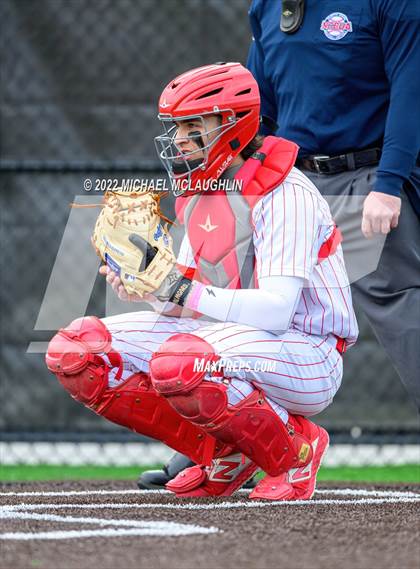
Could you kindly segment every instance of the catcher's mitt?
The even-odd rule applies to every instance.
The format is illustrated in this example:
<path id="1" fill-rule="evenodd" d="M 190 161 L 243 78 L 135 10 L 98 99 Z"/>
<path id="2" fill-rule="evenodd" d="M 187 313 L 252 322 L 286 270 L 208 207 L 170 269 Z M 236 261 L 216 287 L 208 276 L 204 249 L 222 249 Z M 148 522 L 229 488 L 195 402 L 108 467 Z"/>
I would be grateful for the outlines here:
<path id="1" fill-rule="evenodd" d="M 160 195 L 149 193 L 134 193 L 113 191 L 105 194 L 103 208 L 97 219 L 92 238 L 92 243 L 98 255 L 119 277 L 126 290 L 130 294 L 135 293 L 141 297 L 146 293 L 151 293 L 158 289 L 175 264 L 175 257 L 172 248 L 172 240 L 161 220 L 161 213 L 159 207 Z"/>

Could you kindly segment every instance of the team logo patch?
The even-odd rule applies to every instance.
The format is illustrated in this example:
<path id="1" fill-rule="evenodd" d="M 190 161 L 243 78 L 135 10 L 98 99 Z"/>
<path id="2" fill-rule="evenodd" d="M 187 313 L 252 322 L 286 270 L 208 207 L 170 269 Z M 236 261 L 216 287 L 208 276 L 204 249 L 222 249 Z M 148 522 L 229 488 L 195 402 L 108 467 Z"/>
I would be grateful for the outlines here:
<path id="1" fill-rule="evenodd" d="M 198 227 L 202 228 L 205 231 L 209 233 L 210 232 L 218 228 L 220 226 L 216 225 L 212 225 L 209 213 L 206 218 L 206 220 L 204 224 L 198 224 Z"/>
<path id="2" fill-rule="evenodd" d="M 343 38 L 349 33 L 353 31 L 352 23 L 345 14 L 338 12 L 329 14 L 322 22 L 321 25 L 320 30 L 324 32 L 325 36 L 329 39 L 335 41 L 339 40 Z"/>

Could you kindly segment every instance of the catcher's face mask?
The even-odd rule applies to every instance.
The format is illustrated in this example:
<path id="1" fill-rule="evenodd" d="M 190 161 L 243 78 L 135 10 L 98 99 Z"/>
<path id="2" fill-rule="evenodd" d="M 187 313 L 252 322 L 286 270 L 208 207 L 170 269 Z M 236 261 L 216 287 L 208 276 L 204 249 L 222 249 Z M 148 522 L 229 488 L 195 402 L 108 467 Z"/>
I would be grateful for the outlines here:
<path id="1" fill-rule="evenodd" d="M 155 138 L 155 143 L 158 155 L 168 173 L 171 180 L 174 195 L 179 196 L 186 192 L 191 181 L 191 174 L 198 170 L 205 171 L 210 163 L 213 150 L 224 133 L 235 125 L 234 111 L 223 111 L 223 113 L 229 113 L 227 122 L 223 121 L 221 116 L 213 113 L 205 113 L 201 115 L 193 115 L 174 118 L 159 113 L 159 118 L 162 123 L 164 130 L 163 134 Z"/>

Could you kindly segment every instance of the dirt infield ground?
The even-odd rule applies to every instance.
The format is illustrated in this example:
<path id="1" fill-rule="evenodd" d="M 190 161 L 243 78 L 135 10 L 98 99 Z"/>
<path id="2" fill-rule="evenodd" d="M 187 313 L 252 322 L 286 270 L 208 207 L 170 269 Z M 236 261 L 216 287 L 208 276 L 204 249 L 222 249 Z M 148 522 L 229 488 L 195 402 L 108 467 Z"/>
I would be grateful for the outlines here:
<path id="1" fill-rule="evenodd" d="M 24 483 L 0 485 L 0 569 L 41 568 L 59 569 L 76 568 L 196 569 L 214 567 L 233 568 L 368 569 L 420 569 L 420 485 L 391 486 L 320 485 L 312 502 L 288 503 L 256 502 L 248 500 L 245 491 L 226 499 L 194 501 L 178 500 L 166 493 L 139 493 L 127 482 L 85 482 Z"/>

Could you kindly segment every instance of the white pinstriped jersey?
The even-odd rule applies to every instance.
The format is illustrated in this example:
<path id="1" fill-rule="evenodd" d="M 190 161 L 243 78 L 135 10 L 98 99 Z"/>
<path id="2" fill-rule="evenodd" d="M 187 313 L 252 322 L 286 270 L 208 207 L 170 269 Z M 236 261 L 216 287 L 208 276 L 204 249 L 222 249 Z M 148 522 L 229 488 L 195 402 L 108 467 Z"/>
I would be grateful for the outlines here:
<path id="1" fill-rule="evenodd" d="M 322 336 L 332 334 L 346 339 L 346 344 L 351 345 L 356 341 L 358 333 L 357 323 L 353 309 L 350 287 L 344 263 L 341 245 L 336 252 L 318 264 L 318 253 L 321 246 L 331 234 L 334 225 L 328 205 L 311 181 L 294 167 L 284 182 L 257 203 L 252 213 L 252 219 L 254 227 L 253 237 L 256 261 L 256 269 L 258 278 L 273 276 L 297 276 L 305 279 L 305 285 L 292 321 L 292 327 L 305 333 Z M 184 236 L 177 262 L 188 267 L 196 267 L 188 236 Z"/>

